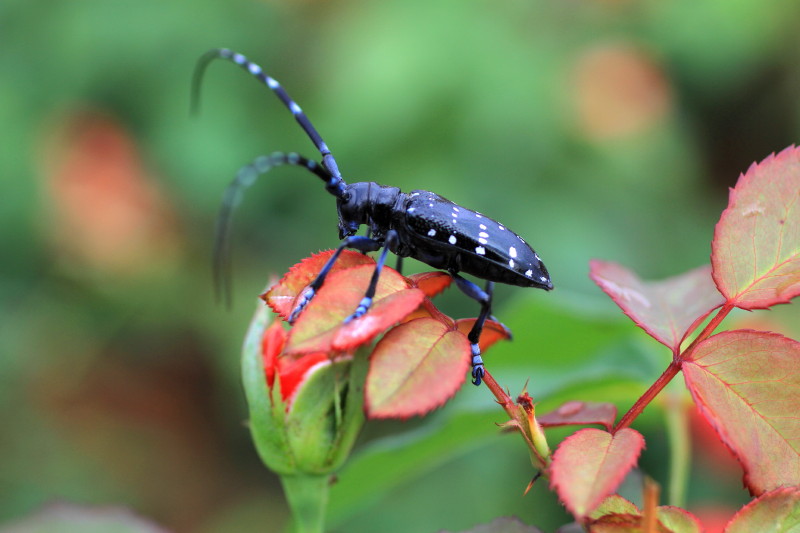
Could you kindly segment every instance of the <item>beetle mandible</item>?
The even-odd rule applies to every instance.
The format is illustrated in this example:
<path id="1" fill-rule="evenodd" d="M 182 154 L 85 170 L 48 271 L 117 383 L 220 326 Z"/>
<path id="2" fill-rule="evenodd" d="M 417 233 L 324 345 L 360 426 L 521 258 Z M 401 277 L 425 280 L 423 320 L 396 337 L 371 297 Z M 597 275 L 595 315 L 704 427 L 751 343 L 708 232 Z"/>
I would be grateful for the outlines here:
<path id="1" fill-rule="evenodd" d="M 290 111 L 321 154 L 321 164 L 298 154 L 278 152 L 259 157 L 241 169 L 227 189 L 217 224 L 214 257 L 214 269 L 216 285 L 228 293 L 227 246 L 232 211 L 241 199 L 243 190 L 254 182 L 258 176 L 277 166 L 290 165 L 302 167 L 322 179 L 328 192 L 336 198 L 341 242 L 313 282 L 306 288 L 289 317 L 290 324 L 296 319 L 323 284 L 326 276 L 343 249 L 351 248 L 364 252 L 381 251 L 365 295 L 354 312 L 345 322 L 358 318 L 369 310 L 388 250 L 400 258 L 411 257 L 450 274 L 460 290 L 480 304 L 480 313 L 467 338 L 471 344 L 473 384 L 479 385 L 484 375 L 484 367 L 478 343 L 486 318 L 490 317 L 494 282 L 550 290 L 553 286 L 545 266 L 534 250 L 518 235 L 500 223 L 479 213 L 460 206 L 432 192 L 419 190 L 403 193 L 399 188 L 380 185 L 375 182 L 346 183 L 330 150 L 302 110 L 275 79 L 264 73 L 262 68 L 242 55 L 227 49 L 214 49 L 201 56 L 195 69 L 192 85 L 192 108 L 196 110 L 203 75 L 210 62 L 216 59 L 228 60 L 238 65 L 269 87 Z M 485 290 L 463 277 L 459 273 L 470 274 L 487 281 Z M 367 225 L 367 236 L 355 235 L 362 225 Z"/>

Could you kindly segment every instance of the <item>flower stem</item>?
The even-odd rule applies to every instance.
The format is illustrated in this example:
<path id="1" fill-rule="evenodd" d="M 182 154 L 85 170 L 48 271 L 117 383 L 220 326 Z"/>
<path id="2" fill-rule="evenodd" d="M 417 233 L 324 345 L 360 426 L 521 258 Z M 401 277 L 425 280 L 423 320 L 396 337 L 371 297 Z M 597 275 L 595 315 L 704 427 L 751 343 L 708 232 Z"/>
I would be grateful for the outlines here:
<path id="1" fill-rule="evenodd" d="M 329 475 L 308 475 L 299 474 L 280 476 L 286 498 L 293 518 L 294 526 L 294 533 L 323 533 L 324 529 L 325 515 L 329 493 L 330 479 Z"/>

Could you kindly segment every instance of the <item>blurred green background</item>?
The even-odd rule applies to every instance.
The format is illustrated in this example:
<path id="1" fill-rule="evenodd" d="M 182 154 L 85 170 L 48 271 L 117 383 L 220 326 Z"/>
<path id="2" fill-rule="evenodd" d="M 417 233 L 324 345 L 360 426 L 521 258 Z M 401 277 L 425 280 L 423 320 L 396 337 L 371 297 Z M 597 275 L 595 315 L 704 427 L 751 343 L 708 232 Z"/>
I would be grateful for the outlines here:
<path id="1" fill-rule="evenodd" d="M 773 0 L 416 1 L 81 1 L 0 0 L 0 156 L 3 202 L 0 211 L 0 524 L 15 522 L 54 500 L 92 506 L 122 506 L 173 531 L 281 531 L 288 519 L 277 479 L 261 467 L 248 438 L 238 365 L 239 346 L 258 294 L 268 281 L 308 254 L 337 244 L 335 205 L 317 181 L 297 169 L 277 169 L 249 192 L 236 218 L 234 237 L 234 306 L 229 312 L 214 302 L 210 271 L 213 226 L 223 189 L 239 167 L 260 154 L 289 149 L 314 157 L 314 148 L 272 94 L 230 64 L 214 63 L 207 74 L 200 117 L 188 115 L 189 86 L 194 62 L 206 49 L 225 46 L 246 54 L 279 80 L 300 103 L 335 153 L 346 179 L 430 190 L 501 220 L 534 244 L 553 276 L 554 293 L 499 287 L 495 312 L 518 336 L 488 354 L 487 367 L 516 394 L 529 378 L 529 390 L 545 410 L 565 399 L 608 399 L 626 409 L 666 365 L 670 355 L 630 324 L 587 278 L 589 258 L 621 261 L 649 279 L 672 276 L 708 261 L 713 226 L 740 171 L 800 138 L 800 3 Z M 354 460 L 342 471 L 332 493 L 330 529 L 343 532 L 455 530 L 511 513 L 547 531 L 568 520 L 541 481 L 526 498 L 520 495 L 533 474 L 521 440 L 499 434 L 494 423 L 504 420 L 486 389 L 466 386 L 446 408 L 420 421 L 370 423 Z M 745 499 L 738 470 L 701 453 L 711 440 L 700 438 L 689 492 L 690 508 L 706 515 L 730 515 Z M 668 449 L 664 413 L 654 404 L 636 425 L 649 439 L 641 466 L 666 487 Z M 443 309 L 455 316 L 475 316 L 478 307 L 452 290 L 441 298 Z M 796 313 L 787 306 L 769 315 L 768 327 L 798 334 Z M 682 402 L 680 382 L 670 396 Z"/>

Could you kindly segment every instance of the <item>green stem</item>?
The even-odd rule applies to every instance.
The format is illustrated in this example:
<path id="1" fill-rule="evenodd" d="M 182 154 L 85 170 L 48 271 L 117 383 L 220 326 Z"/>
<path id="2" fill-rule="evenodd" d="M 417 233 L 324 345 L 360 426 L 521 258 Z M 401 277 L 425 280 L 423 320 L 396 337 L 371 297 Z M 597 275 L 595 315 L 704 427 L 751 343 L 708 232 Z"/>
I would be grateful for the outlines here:
<path id="1" fill-rule="evenodd" d="M 668 504 L 677 507 L 685 507 L 686 497 L 686 492 L 691 464 L 691 445 L 687 405 L 683 400 L 683 395 L 675 390 L 670 390 L 667 395 L 665 413 L 670 455 L 669 466 L 670 470 L 669 475 Z"/>
<path id="2" fill-rule="evenodd" d="M 329 496 L 330 476 L 326 475 L 307 475 L 300 474 L 280 476 L 286 498 L 293 518 L 294 528 L 294 533 L 324 533 L 325 513 Z"/>

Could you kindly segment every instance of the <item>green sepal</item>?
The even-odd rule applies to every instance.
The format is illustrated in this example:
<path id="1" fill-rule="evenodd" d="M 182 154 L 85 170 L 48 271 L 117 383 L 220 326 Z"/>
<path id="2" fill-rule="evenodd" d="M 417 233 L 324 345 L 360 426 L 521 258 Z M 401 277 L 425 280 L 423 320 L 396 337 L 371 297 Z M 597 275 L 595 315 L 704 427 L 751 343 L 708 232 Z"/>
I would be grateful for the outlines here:
<path id="1" fill-rule="evenodd" d="M 279 474 L 292 474 L 297 472 L 296 462 L 286 435 L 286 407 L 281 398 L 279 380 L 276 380 L 275 386 L 271 391 L 267 385 L 261 348 L 263 334 L 269 324 L 272 314 L 265 306 L 259 305 L 246 334 L 242 355 L 242 378 L 249 410 L 249 426 L 256 449 L 263 463 L 269 468 Z"/>

